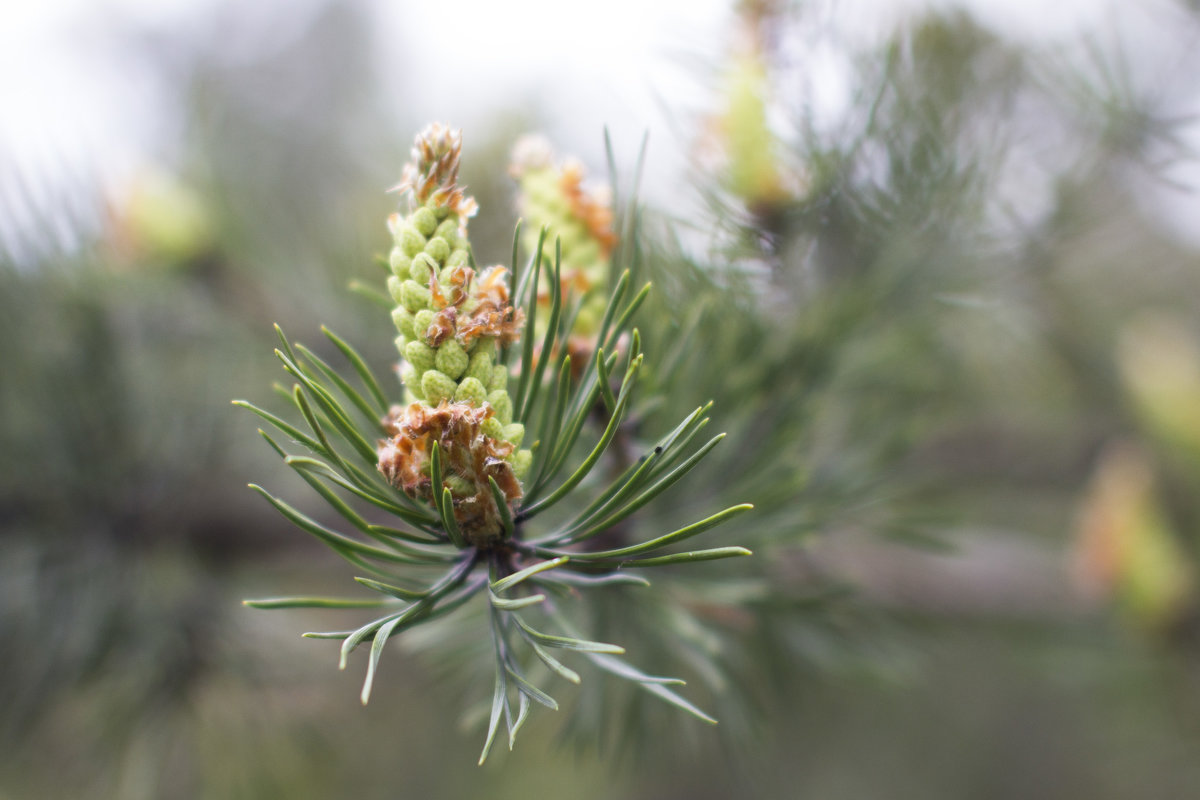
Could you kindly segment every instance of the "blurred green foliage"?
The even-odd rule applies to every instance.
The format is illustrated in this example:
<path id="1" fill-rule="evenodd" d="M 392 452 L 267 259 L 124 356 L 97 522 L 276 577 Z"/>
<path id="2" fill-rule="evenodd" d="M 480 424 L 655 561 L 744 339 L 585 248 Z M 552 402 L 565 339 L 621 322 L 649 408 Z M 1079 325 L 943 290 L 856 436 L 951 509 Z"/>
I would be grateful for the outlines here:
<path id="1" fill-rule="evenodd" d="M 646 670 L 683 668 L 723 725 L 700 731 L 611 682 L 571 711 L 572 754 L 551 717 L 531 721 L 524 750 L 479 770 L 451 769 L 476 755 L 443 706 L 486 693 L 470 663 L 484 627 L 468 617 L 444 633 L 461 642 L 461 657 L 434 661 L 418 639 L 367 712 L 356 706 L 358 675 L 328 677 L 332 656 L 277 625 L 236 605 L 269 582 L 282 593 L 346 579 L 243 487 L 278 467 L 228 400 L 270 373 L 270 321 L 304 335 L 326 322 L 381 365 L 393 358 L 388 319 L 343 289 L 351 279 L 375 280 L 371 259 L 387 245 L 380 165 L 400 165 L 417 120 L 384 119 L 375 102 L 367 20 L 351 6 L 319 5 L 303 30 L 254 58 L 226 58 L 217 33 L 198 34 L 188 61 L 171 65 L 188 110 L 187 138 L 166 170 L 186 194 L 192 237 L 119 206 L 99 242 L 34 263 L 0 262 L 0 627 L 8 655 L 0 661 L 0 795 L 16 797 L 143 797 L 520 796 L 570 785 L 574 797 L 864 797 L 1179 798 L 1199 790 L 1194 594 L 1166 593 L 1153 620 L 1123 604 L 1122 581 L 1145 582 L 1135 565 L 1160 557 L 1095 561 L 1122 534 L 1111 513 L 1088 539 L 1076 521 L 1112 443 L 1136 442 L 1172 570 L 1196 575 L 1200 497 L 1187 378 L 1200 336 L 1200 253 L 1162 222 L 1167 166 L 1186 159 L 1186 87 L 1195 12 L 1167 7 L 1153 43 L 1135 52 L 1094 40 L 1045 51 L 1008 39 L 960 12 L 914 16 L 873 49 L 844 52 L 850 101 L 836 119 L 820 118 L 789 76 L 786 43 L 804 45 L 808 7 L 744 8 L 738 25 L 771 26 L 749 79 L 764 80 L 752 135 L 772 137 L 777 180 L 756 151 L 753 181 L 736 180 L 738 164 L 705 164 L 694 185 L 703 205 L 644 209 L 625 253 L 657 287 L 638 324 L 661 364 L 630 435 L 650 440 L 700 396 L 715 399 L 712 429 L 730 432 L 718 459 L 634 524 L 648 531 L 720 502 L 753 501 L 759 510 L 737 538 L 759 557 L 668 582 L 665 601 L 635 593 L 639 614 L 596 613 L 597 638 L 623 641 Z M 502 208 L 510 192 L 502 161 L 522 125 L 506 120 L 468 134 L 479 159 L 465 164 L 467 183 L 486 208 Z M 472 238 L 490 262 L 506 258 L 512 220 L 480 219 Z M 618 198 L 629 198 L 631 159 L 618 152 Z M 664 621 L 688 635 L 680 645 L 647 635 Z M 714 96 L 715 115 L 748 104 Z"/>

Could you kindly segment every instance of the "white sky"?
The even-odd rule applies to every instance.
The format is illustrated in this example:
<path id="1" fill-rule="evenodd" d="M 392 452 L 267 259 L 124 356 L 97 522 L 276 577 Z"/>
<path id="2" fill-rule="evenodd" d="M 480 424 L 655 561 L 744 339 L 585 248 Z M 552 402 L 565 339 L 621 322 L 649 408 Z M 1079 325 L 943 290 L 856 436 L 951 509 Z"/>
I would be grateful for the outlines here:
<path id="1" fill-rule="evenodd" d="M 688 54 L 719 54 L 727 36 L 730 0 L 608 0 L 604 3 L 545 0 L 391 2 L 361 0 L 377 14 L 380 38 L 405 31 L 402 41 L 435 64 L 441 54 L 453 51 L 455 62 L 428 71 L 415 98 L 408 82 L 406 98 L 434 117 L 468 127 L 509 102 L 537 98 L 543 112 L 569 111 L 550 125 L 576 141 L 596 141 L 596 152 L 581 155 L 598 164 L 601 127 L 611 125 L 620 151 L 632 154 L 643 131 L 652 131 L 651 176 L 669 187 L 671 172 L 682 169 L 682 158 L 672 151 L 666 107 L 676 114 L 698 108 L 706 90 L 680 60 Z M 199 22 L 222 2 L 218 0 L 44 0 L 5 3 L 0 23 L 0 213 L 15 201 L 13 167 L 40 178 L 62 175 L 111 182 L 141 161 L 168 150 L 178 132 L 171 117 L 173 100 L 153 74 L 92 32 L 129 21 L 142 28 L 167 31 Z M 986 24 L 1046 46 L 1086 31 L 1136 44 L 1156 12 L 1171 5 L 1170 0 L 965 0 Z M 837 18 L 843 36 L 870 40 L 900 14 L 923 5 L 953 6 L 952 0 L 810 0 L 819 10 Z M 1164 213 L 1179 217 L 1183 231 L 1195 234 L 1198 202 L 1179 198 L 1164 206 Z M 412 49 L 383 66 L 389 75 L 412 63 Z M 0 236 L 20 223 L 20 209 L 10 210 L 0 222 Z M 1200 185 L 1200 168 L 1190 164 L 1173 176 Z M 305 2 L 291 4 L 302 16 Z"/>

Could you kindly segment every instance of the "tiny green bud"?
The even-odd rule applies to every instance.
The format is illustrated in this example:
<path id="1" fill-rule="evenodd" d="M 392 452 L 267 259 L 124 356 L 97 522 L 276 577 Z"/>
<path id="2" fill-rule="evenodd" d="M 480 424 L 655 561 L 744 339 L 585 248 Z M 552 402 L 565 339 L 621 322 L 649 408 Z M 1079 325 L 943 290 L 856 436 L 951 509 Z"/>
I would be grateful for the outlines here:
<path id="1" fill-rule="evenodd" d="M 446 261 L 447 266 L 454 267 L 468 266 L 470 262 L 469 252 L 464 248 L 459 248 L 454 250 L 449 256 Z"/>
<path id="2" fill-rule="evenodd" d="M 445 261 L 449 256 L 451 252 L 450 246 L 444 238 L 439 237 L 435 237 L 430 239 L 426 245 L 424 252 L 434 259 L 435 261 L 440 263 Z"/>
<path id="3" fill-rule="evenodd" d="M 523 450 L 515 450 L 511 457 L 511 462 L 514 473 L 518 480 L 523 481 L 528 475 L 532 462 L 532 452 L 527 449 Z"/>
<path id="4" fill-rule="evenodd" d="M 433 273 L 437 266 L 427 253 L 421 252 L 411 260 L 410 268 L 407 274 L 410 278 L 423 286 L 427 286 Z"/>
<path id="5" fill-rule="evenodd" d="M 394 301 L 399 305 L 403 305 L 403 295 L 402 291 L 403 281 L 399 278 L 395 276 L 390 276 L 387 280 L 387 286 L 389 293 Z"/>
<path id="6" fill-rule="evenodd" d="M 489 381 L 487 385 L 490 391 L 505 391 L 509 375 L 507 367 L 502 364 L 498 364 L 492 367 L 492 373 Z"/>
<path id="7" fill-rule="evenodd" d="M 435 312 L 430 309 L 423 309 L 414 315 L 414 338 L 424 339 L 430 325 L 432 325 L 435 317 Z"/>
<path id="8" fill-rule="evenodd" d="M 410 221 L 414 228 L 423 236 L 428 237 L 434 232 L 438 225 L 437 218 L 431 209 L 427 207 L 421 207 L 412 214 Z"/>
<path id="9" fill-rule="evenodd" d="M 435 369 L 430 369 L 423 374 L 421 380 L 421 388 L 425 396 L 426 402 L 430 405 L 436 406 L 443 400 L 451 399 L 457 387 L 455 381 L 445 374 Z"/>
<path id="10" fill-rule="evenodd" d="M 404 277 L 407 273 L 412 259 L 398 246 L 391 249 L 389 256 L 389 265 L 395 276 Z"/>
<path id="11" fill-rule="evenodd" d="M 392 319 L 397 329 L 401 334 L 409 339 L 413 339 L 417 338 L 415 332 L 413 315 L 404 308 L 399 306 L 392 310 Z"/>
<path id="12" fill-rule="evenodd" d="M 422 341 L 412 341 L 407 344 L 404 353 L 405 359 L 416 369 L 421 372 L 432 369 L 435 363 L 435 351 Z"/>
<path id="13" fill-rule="evenodd" d="M 403 283 L 400 290 L 401 295 L 400 302 L 405 308 L 414 313 L 428 307 L 431 302 L 430 289 L 410 279 Z"/>
<path id="14" fill-rule="evenodd" d="M 482 383 L 474 377 L 465 377 L 459 384 L 454 396 L 454 400 L 468 403 L 473 406 L 478 407 L 483 405 L 487 398 L 487 393 Z"/>
<path id="15" fill-rule="evenodd" d="M 434 236 L 443 238 L 452 248 L 459 242 L 458 227 L 457 221 L 453 219 L 447 219 L 437 226 Z"/>
<path id="16" fill-rule="evenodd" d="M 514 447 L 519 447 L 525 435 L 525 427 L 523 424 L 514 422 L 504 426 L 503 431 L 503 438 L 507 441 L 514 445 Z"/>
<path id="17" fill-rule="evenodd" d="M 410 225 L 406 225 L 401 231 L 401 235 L 398 244 L 407 255 L 414 256 L 421 252 L 424 248 L 426 243 L 425 237 Z"/>
<path id="18" fill-rule="evenodd" d="M 458 379 L 467 369 L 470 360 L 465 351 L 457 341 L 451 338 L 441 344 L 437 351 L 435 363 L 436 368 L 453 379 Z"/>
<path id="19" fill-rule="evenodd" d="M 405 363 L 401 368 L 400 373 L 400 377 L 403 384 L 406 388 L 415 392 L 420 390 L 420 375 L 411 363 Z"/>
<path id="20" fill-rule="evenodd" d="M 494 358 L 496 350 L 495 341 L 492 337 L 483 337 L 476 340 L 476 346 L 475 353 L 483 353 L 493 357 Z"/>
<path id="21" fill-rule="evenodd" d="M 512 401 L 508 394 L 504 389 L 491 391 L 488 395 L 488 402 L 494 409 L 496 418 L 503 424 L 507 425 L 512 422 L 513 408 Z"/>
<path id="22" fill-rule="evenodd" d="M 481 387 L 486 386 L 491 383 L 492 369 L 492 356 L 486 352 L 482 352 L 482 347 L 478 347 L 472 354 L 470 358 L 470 362 L 466 374 L 468 377 L 476 380 L 481 384 Z"/>
<path id="23" fill-rule="evenodd" d="M 491 438 L 499 440 L 503 440 L 503 424 L 493 416 L 488 418 L 481 424 L 480 429 L 485 435 Z"/>

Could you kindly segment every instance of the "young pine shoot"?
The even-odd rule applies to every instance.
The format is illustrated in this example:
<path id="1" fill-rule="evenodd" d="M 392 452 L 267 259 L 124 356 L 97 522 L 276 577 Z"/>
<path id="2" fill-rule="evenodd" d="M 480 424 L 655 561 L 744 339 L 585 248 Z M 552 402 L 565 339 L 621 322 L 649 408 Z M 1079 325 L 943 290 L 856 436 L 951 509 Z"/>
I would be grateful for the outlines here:
<path id="1" fill-rule="evenodd" d="M 577 631 L 564 609 L 613 584 L 649 585 L 643 575 L 647 569 L 751 554 L 736 545 L 689 550 L 677 546 L 750 509 L 750 505 L 734 505 L 693 523 L 620 546 L 597 545 L 608 532 L 683 478 L 723 437 L 693 446 L 707 407 L 698 408 L 658 441 L 635 443 L 641 454 L 612 482 L 599 479 L 612 457 L 608 448 L 626 422 L 645 359 L 633 317 L 650 288 L 634 290 L 628 270 L 616 278 L 606 303 L 576 296 L 564 275 L 563 244 L 540 231 L 527 267 L 519 271 L 516 242 L 510 266 L 477 267 L 468 236 L 468 222 L 478 207 L 458 183 L 461 135 L 435 123 L 419 134 L 397 190 L 405 197 L 407 213 L 387 220 L 394 244 L 387 262 L 404 402 L 395 402 L 365 361 L 349 344 L 328 329 L 323 331 L 350 366 L 351 378 L 281 333 L 277 355 L 294 384 L 283 393 L 298 415 L 289 421 L 247 401 L 234 401 L 264 419 L 275 432 L 259 431 L 273 449 L 344 520 L 339 530 L 328 527 L 257 485 L 251 486 L 296 526 L 312 534 L 361 572 L 356 583 L 373 594 L 353 599 L 302 597 L 245 601 L 255 608 L 374 608 L 380 615 L 356 629 L 306 634 L 310 638 L 341 640 L 340 668 L 357 647 L 370 646 L 362 702 L 368 702 L 384 648 L 391 637 L 473 603 L 485 606 L 494 666 L 493 698 L 480 764 L 485 760 L 504 719 L 510 748 L 533 703 L 557 710 L 558 704 L 534 678 L 555 675 L 578 685 L 574 659 L 631 682 L 704 721 L 716 722 L 675 690 L 683 681 L 646 674 L 626 661 L 620 645 L 590 640 Z M 562 504 L 548 526 L 541 515 Z"/>

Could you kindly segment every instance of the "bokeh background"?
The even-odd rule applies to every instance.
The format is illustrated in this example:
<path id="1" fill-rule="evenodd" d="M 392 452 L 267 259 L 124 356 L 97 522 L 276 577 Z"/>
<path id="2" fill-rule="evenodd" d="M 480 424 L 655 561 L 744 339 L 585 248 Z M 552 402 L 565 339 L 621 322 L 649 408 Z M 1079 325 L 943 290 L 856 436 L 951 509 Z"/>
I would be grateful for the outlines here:
<path id="1" fill-rule="evenodd" d="M 1200 796 L 1200 396 L 1199 9 L 1190 2 L 717 2 L 610 3 L 148 2 L 106 0 L 0 11 L 0 798 L 522 797 L 1173 798 Z M 759 511 L 713 538 L 752 545 L 760 557 L 698 568 L 706 583 L 674 589 L 694 609 L 707 598 L 739 613 L 705 619 L 677 653 L 644 630 L 643 650 L 673 674 L 682 668 L 723 723 L 713 730 L 586 676 L 579 706 L 534 716 L 516 749 L 474 767 L 483 731 L 470 710 L 488 697 L 488 684 L 396 641 L 368 708 L 358 704 L 359 670 L 336 671 L 336 649 L 298 634 L 345 623 L 318 612 L 245 610 L 242 597 L 345 592 L 351 573 L 244 488 L 250 480 L 297 490 L 232 397 L 267 401 L 278 374 L 272 322 L 310 343 L 327 323 L 382 369 L 394 358 L 388 316 L 347 287 L 378 283 L 394 184 L 415 132 L 434 119 L 464 128 L 464 178 L 482 207 L 471 236 L 484 261 L 506 261 L 517 212 L 506 162 L 519 134 L 538 130 L 604 180 L 608 128 L 618 197 L 627 199 L 646 132 L 639 252 L 657 290 L 641 321 L 654 353 L 671 355 L 660 381 L 662 416 L 714 397 L 714 427 L 731 436 L 673 499 L 678 509 L 751 499 Z"/>

